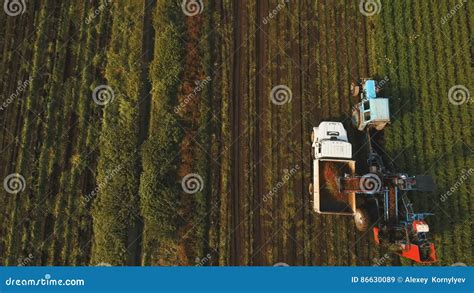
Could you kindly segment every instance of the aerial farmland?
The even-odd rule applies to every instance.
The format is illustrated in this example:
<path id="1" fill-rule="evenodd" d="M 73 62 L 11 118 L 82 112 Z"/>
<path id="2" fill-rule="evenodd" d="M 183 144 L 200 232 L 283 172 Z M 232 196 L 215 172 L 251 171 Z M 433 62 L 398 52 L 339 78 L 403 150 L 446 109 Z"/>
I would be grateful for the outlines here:
<path id="1" fill-rule="evenodd" d="M 351 85 L 362 77 L 377 80 L 377 91 L 389 100 L 390 122 L 375 138 L 386 167 L 412 175 L 430 176 L 437 186 L 433 191 L 409 193 L 413 209 L 427 213 L 431 241 L 436 247 L 436 261 L 425 265 L 446 266 L 457 264 L 474 266 L 474 145 L 472 134 L 474 122 L 472 37 L 474 1 L 343 0 L 222 0 L 66 1 L 40 0 L 5 7 L 0 13 L 0 180 L 0 266 L 94 266 L 98 265 L 167 266 L 411 266 L 420 264 L 375 244 L 372 230 L 362 233 L 356 230 L 352 216 L 315 213 L 313 191 L 307 189 L 313 181 L 312 130 L 324 121 L 337 121 L 343 125 L 352 148 L 351 159 L 358 163 L 334 170 L 327 164 L 321 177 L 321 188 L 337 197 L 347 196 L 337 191 L 339 182 L 327 179 L 349 173 L 366 174 L 368 145 L 364 135 L 352 125 L 353 109 L 361 100 L 351 92 Z M 337 208 L 348 203 L 347 198 L 337 198 Z"/>

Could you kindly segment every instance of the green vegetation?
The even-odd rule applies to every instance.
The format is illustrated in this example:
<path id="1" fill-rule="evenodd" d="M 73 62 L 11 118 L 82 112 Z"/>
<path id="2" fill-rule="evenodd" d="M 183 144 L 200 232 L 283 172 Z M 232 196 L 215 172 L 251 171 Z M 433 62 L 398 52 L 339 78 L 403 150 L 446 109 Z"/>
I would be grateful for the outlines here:
<path id="1" fill-rule="evenodd" d="M 178 261 L 176 253 L 178 249 L 177 227 L 178 217 L 175 207 L 180 203 L 179 195 L 181 191 L 177 174 L 177 166 L 179 162 L 179 143 L 182 139 L 183 132 L 179 125 L 178 116 L 173 112 L 178 102 L 179 80 L 182 75 L 182 60 L 184 55 L 183 44 L 181 38 L 184 28 L 182 24 L 184 19 L 181 13 L 169 2 L 160 2 L 155 13 L 153 26 L 156 33 L 154 59 L 150 66 L 150 79 L 153 86 L 152 93 L 151 114 L 149 129 L 149 137 L 145 142 L 142 149 L 143 173 L 141 174 L 140 189 L 141 210 L 144 220 L 143 261 L 144 265 L 171 265 Z"/>
<path id="2" fill-rule="evenodd" d="M 26 188 L 17 194 L 0 191 L 0 265 L 272 265 L 281 261 L 293 265 L 373 265 L 382 255 L 385 265 L 413 265 L 375 246 L 371 233 L 359 235 L 349 217 L 321 216 L 314 213 L 307 186 L 311 179 L 310 129 L 324 120 L 343 121 L 354 145 L 355 159 L 365 162 L 364 140 L 350 126 L 351 107 L 356 101 L 348 95 L 351 80 L 369 76 L 388 78 L 383 92 L 390 97 L 392 124 L 384 131 L 384 147 L 398 170 L 413 174 L 433 174 L 439 189 L 433 193 L 412 195 L 416 210 L 436 213 L 428 219 L 441 266 L 459 262 L 473 265 L 472 238 L 472 177 L 459 181 L 473 165 L 472 148 L 473 103 L 468 101 L 459 106 L 449 102 L 448 93 L 453 86 L 462 85 L 473 91 L 470 41 L 472 1 L 465 2 L 451 14 L 458 1 L 382 1 L 381 11 L 367 18 L 359 10 L 358 1 L 294 1 L 278 3 L 228 0 L 205 1 L 201 14 L 186 16 L 176 1 L 147 0 L 122 2 L 85 1 L 81 4 L 46 0 L 27 4 L 26 14 L 13 17 L 0 12 L 0 121 L 4 127 L 0 133 L 0 179 L 17 172 L 25 178 Z M 270 93 L 277 84 L 290 87 L 292 99 L 280 105 L 271 102 Z M 201 181 L 195 192 L 186 192 L 181 181 L 189 174 L 196 174 Z M 446 195 L 456 185 L 455 192 Z"/>

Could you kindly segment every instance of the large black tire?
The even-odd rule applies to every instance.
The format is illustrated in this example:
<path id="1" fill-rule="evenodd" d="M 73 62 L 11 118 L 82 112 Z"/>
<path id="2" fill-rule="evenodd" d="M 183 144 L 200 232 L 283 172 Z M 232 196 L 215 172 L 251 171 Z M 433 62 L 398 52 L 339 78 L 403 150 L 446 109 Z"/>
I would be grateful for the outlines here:
<path id="1" fill-rule="evenodd" d="M 370 225 L 370 220 L 369 215 L 366 209 L 364 208 L 357 208 L 356 210 L 356 214 L 354 215 L 354 219 L 355 225 L 357 230 L 361 232 L 366 232 L 368 229 Z"/>
<path id="2" fill-rule="evenodd" d="M 352 111 L 352 115 L 351 120 L 353 126 L 357 129 L 359 128 L 359 122 L 360 124 L 359 117 L 359 110 L 358 106 L 354 106 Z"/>

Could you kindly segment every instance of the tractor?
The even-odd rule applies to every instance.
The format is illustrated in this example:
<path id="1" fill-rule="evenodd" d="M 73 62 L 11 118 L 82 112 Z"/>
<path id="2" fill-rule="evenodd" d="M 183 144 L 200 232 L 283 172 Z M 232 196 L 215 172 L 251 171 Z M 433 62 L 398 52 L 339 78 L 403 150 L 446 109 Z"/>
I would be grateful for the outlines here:
<path id="1" fill-rule="evenodd" d="M 360 96 L 360 101 L 353 107 L 352 114 L 352 123 L 359 131 L 363 131 L 367 128 L 374 128 L 377 130 L 382 130 L 390 121 L 389 102 L 388 98 L 380 97 L 379 95 L 381 91 L 381 83 L 380 83 L 373 79 L 367 78 L 363 78 L 351 84 L 351 95 L 355 97 Z"/>

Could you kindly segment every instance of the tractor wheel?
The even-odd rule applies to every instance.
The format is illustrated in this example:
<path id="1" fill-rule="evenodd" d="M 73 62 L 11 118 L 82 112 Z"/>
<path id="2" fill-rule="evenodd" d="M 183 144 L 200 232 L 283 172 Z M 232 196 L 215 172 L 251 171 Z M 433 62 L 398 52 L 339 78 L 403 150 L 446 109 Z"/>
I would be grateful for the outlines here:
<path id="1" fill-rule="evenodd" d="M 313 129 L 311 133 L 311 143 L 314 143 L 316 140 L 316 134 L 318 130 L 318 127 L 317 127 L 313 128 Z"/>
<path id="2" fill-rule="evenodd" d="M 356 105 L 353 109 L 352 113 L 352 117 L 351 121 L 354 127 L 358 129 L 359 127 L 359 122 L 360 124 L 359 117 L 359 107 L 357 106 Z"/>
<path id="3" fill-rule="evenodd" d="M 430 244 L 427 242 L 426 242 L 419 245 L 420 257 L 421 261 L 426 261 L 430 259 L 431 249 Z"/>
<path id="4" fill-rule="evenodd" d="M 351 95 L 354 97 L 358 96 L 360 91 L 360 86 L 358 85 L 354 82 L 352 84 L 351 82 L 350 91 Z"/>
<path id="5" fill-rule="evenodd" d="M 369 222 L 370 222 L 368 213 L 366 209 L 364 208 L 357 208 L 356 211 L 356 213 L 354 217 L 355 225 L 358 231 L 362 232 L 366 232 L 368 230 L 369 226 Z"/>
<path id="6" fill-rule="evenodd" d="M 309 194 L 312 196 L 313 194 L 313 183 L 310 183 L 308 187 Z"/>
<path id="7" fill-rule="evenodd" d="M 375 127 L 376 130 L 378 131 L 382 131 L 385 127 L 387 124 L 388 123 L 383 123 L 381 124 L 377 124 Z"/>

